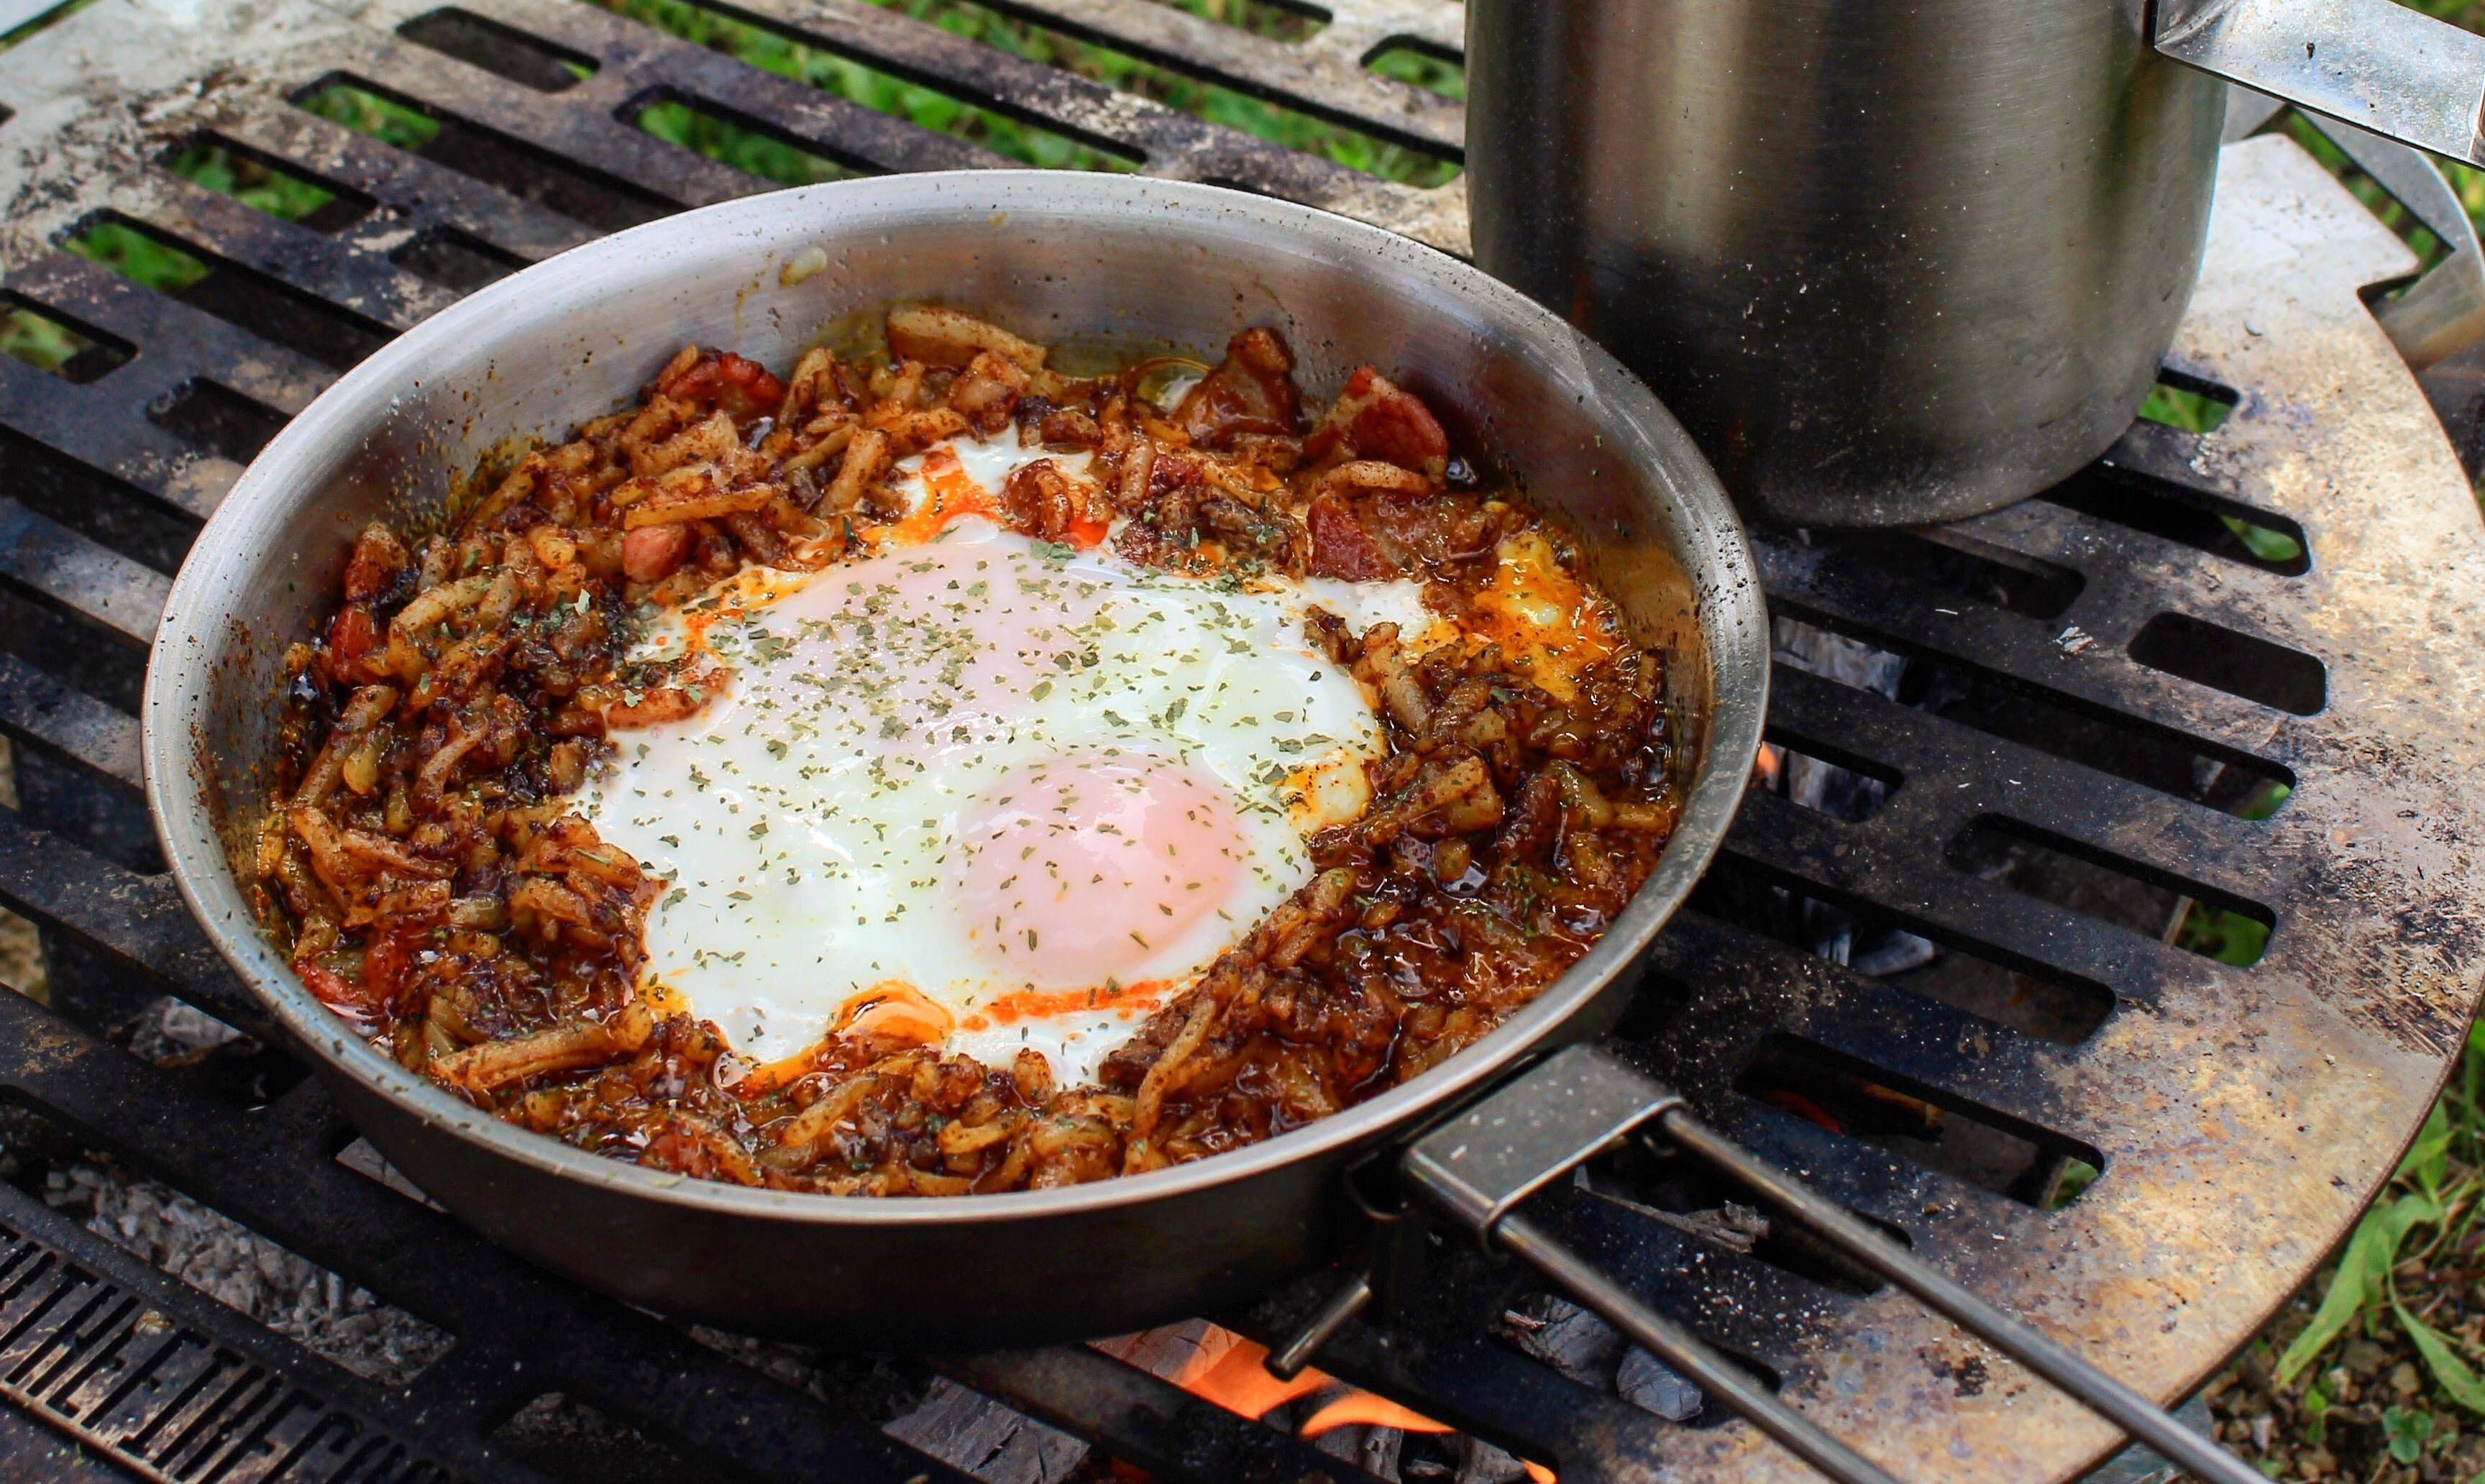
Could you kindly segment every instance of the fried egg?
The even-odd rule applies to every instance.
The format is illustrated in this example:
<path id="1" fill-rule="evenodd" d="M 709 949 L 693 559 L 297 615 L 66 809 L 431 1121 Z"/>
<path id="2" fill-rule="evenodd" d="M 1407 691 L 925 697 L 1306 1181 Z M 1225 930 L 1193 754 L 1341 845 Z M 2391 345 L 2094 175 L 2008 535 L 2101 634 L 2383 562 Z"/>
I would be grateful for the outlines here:
<path id="1" fill-rule="evenodd" d="M 650 996 L 716 1024 L 746 1063 L 785 1065 L 833 1031 L 866 1030 L 1007 1065 L 1022 1046 L 1044 1052 L 1062 1086 L 1093 1081 L 1100 1060 L 1312 875 L 1306 838 L 1360 816 L 1370 802 L 1364 764 L 1386 752 L 1372 696 L 1305 640 L 1305 615 L 1322 605 L 1358 630 L 1383 620 L 1424 643 L 1454 637 L 1411 581 L 1350 584 L 1321 579 L 1210 580 L 1135 565 L 1100 541 L 1083 549 L 1031 540 L 986 519 L 1010 471 L 1046 454 L 1008 435 L 943 446 L 898 466 L 910 511 L 876 534 L 876 552 L 810 574 L 750 569 L 687 607 L 641 645 L 649 658 L 702 646 L 730 677 L 695 717 L 615 735 L 616 760 L 586 789 L 579 808 L 605 839 L 633 852 L 666 884 L 646 930 Z M 1085 455 L 1050 456 L 1072 479 L 1087 479 Z"/>

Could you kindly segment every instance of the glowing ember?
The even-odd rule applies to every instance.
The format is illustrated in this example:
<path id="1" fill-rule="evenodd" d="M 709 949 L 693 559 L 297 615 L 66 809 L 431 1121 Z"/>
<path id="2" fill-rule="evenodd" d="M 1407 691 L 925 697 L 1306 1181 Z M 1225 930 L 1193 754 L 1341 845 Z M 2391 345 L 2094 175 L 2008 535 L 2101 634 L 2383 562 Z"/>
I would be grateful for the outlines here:
<path id="1" fill-rule="evenodd" d="M 1266 1367 L 1266 1348 L 1231 1332 L 1209 1325 L 1198 1339 L 1196 1350 L 1167 1378 L 1182 1388 L 1233 1413 L 1258 1420 L 1292 1401 L 1326 1397 L 1298 1427 L 1298 1435 L 1308 1440 L 1350 1425 L 1387 1427 L 1412 1433 L 1446 1434 L 1456 1430 L 1374 1392 L 1351 1386 L 1317 1368 L 1307 1367 L 1290 1381 L 1276 1379 Z M 1553 1470 L 1522 1459 L 1521 1464 L 1535 1484 L 1557 1484 Z"/>

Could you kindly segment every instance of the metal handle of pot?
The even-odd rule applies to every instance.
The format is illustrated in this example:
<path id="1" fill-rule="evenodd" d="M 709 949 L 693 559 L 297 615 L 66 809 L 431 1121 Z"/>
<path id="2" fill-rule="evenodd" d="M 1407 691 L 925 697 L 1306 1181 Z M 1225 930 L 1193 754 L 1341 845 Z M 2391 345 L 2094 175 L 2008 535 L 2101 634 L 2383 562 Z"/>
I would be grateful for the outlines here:
<path id="1" fill-rule="evenodd" d="M 2304 119 L 2448 248 L 2450 253 L 2402 292 L 2373 303 L 2373 315 L 2412 369 L 2420 370 L 2459 352 L 2485 336 L 2485 252 L 2461 200 L 2431 160 L 2413 147 L 2320 114 L 2307 112 Z M 2255 133 L 2287 105 L 2286 100 L 2239 86 L 2229 93 L 2224 134 L 2228 143 Z"/>
<path id="2" fill-rule="evenodd" d="M 2480 110 L 2485 108 L 2485 39 L 2389 0 L 2156 0 L 2153 42 L 2158 52 L 2234 82 L 2413 146 L 2485 167 L 2485 139 L 2480 139 Z"/>
<path id="3" fill-rule="evenodd" d="M 1400 1175 L 1427 1206 L 1492 1250 L 1516 1257 L 1775 1441 L 1840 1484 L 1896 1484 L 1891 1475 L 1786 1404 L 1681 1324 L 1651 1308 L 1518 1210 L 1524 1201 L 1577 1167 L 1634 1137 L 1652 1137 L 1743 1187 L 1759 1201 L 1898 1286 L 2210 1484 L 2265 1484 L 2260 1473 L 2070 1351 L 1917 1258 L 1873 1226 L 1698 1122 L 1680 1096 L 1607 1052 L 1576 1045 L 1548 1058 L 1413 1142 L 1400 1162 Z M 1340 1292 L 1271 1362 L 1296 1367 L 1371 1299 L 1371 1284 L 1358 1280 Z"/>

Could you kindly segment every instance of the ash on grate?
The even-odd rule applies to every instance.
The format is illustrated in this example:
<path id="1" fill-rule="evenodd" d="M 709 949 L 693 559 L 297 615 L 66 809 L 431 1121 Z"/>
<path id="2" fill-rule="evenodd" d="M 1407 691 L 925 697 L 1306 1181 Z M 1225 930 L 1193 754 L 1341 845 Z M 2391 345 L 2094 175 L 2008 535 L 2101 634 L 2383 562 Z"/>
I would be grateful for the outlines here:
<path id="1" fill-rule="evenodd" d="M 41 1194 L 48 1204 L 81 1218 L 87 1227 L 209 1296 L 350 1371 L 384 1385 L 404 1385 L 449 1350 L 451 1336 L 379 1300 L 330 1272 L 166 1187 L 103 1165 L 80 1163 L 53 1169 L 44 1178 Z"/>
<path id="2" fill-rule="evenodd" d="M 1090 1445 L 1076 1437 L 1028 1416 L 999 1401 L 899 1360 L 746 1335 L 694 1325 L 688 1332 L 700 1343 L 833 1407 L 875 1420 L 882 1430 L 986 1484 L 1051 1484 L 1092 1474 Z"/>
<path id="3" fill-rule="evenodd" d="M 1516 1347 L 1582 1385 L 1616 1395 L 1672 1422 L 1685 1422 L 1699 1415 L 1706 1401 L 1702 1390 L 1643 1349 L 1630 1343 L 1600 1317 L 1562 1298 L 1541 1293 L 1529 1297 L 1503 1316 L 1499 1333 Z"/>
<path id="4" fill-rule="evenodd" d="M 1772 624 L 1772 656 L 1775 662 L 1896 701 L 1906 667 L 1902 656 L 1805 623 L 1780 618 Z M 1859 936 L 1856 925 L 1844 911 L 1806 897 L 1799 908 L 1814 954 L 1875 976 L 1897 976 L 1931 963 L 1941 951 L 1925 938 L 1896 928 Z M 1801 805 L 1851 820 L 1863 819 L 1888 795 L 1883 782 L 1802 754 L 1764 743 L 1761 784 Z"/>
<path id="5" fill-rule="evenodd" d="M 259 1049 L 256 1041 L 194 1006 L 168 996 L 153 1001 L 130 1025 L 127 1045 L 131 1054 L 161 1068 L 197 1064 L 225 1046 L 245 1055 Z"/>

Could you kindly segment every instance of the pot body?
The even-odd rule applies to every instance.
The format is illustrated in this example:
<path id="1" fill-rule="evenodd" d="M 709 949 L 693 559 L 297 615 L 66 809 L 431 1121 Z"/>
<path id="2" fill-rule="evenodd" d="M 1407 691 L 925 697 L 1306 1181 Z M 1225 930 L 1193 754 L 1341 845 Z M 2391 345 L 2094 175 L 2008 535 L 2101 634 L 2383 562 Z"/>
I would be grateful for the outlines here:
<path id="1" fill-rule="evenodd" d="M 1061 172 L 964 172 L 849 181 L 731 202 L 618 234 L 503 281 L 398 338 L 342 378 L 271 442 L 205 529 L 175 585 L 150 665 L 145 714 L 150 801 L 176 880 L 219 948 L 301 1045 L 350 1118 L 424 1191 L 496 1241 L 579 1280 L 661 1312 L 753 1331 L 917 1350 L 1122 1333 L 1242 1299 L 1324 1257 L 1331 1244 L 1344 1166 L 1544 1047 L 1597 1029 L 1627 994 L 1642 952 L 1707 864 L 1737 806 L 1764 708 L 1767 620 L 1741 530 L 1711 472 L 1665 410 L 1608 355 L 1514 290 L 1435 251 L 1323 212 L 1211 187 Z M 1063 366 L 1175 349 L 1212 356 L 1242 327 L 1273 325 L 1295 345 L 1308 392 L 1331 397 L 1357 364 L 1376 363 L 1424 394 L 1462 444 L 1497 454 L 1569 526 L 1645 642 L 1667 644 L 1688 794 L 1679 828 L 1650 882 L 1591 952 L 1491 1035 L 1403 1087 L 1280 1139 L 1173 1169 L 1068 1189 L 930 1200 L 841 1198 L 713 1185 L 596 1157 L 488 1117 L 367 1047 L 305 991 L 253 921 L 242 892 L 290 643 L 316 632 L 356 531 L 378 514 L 420 520 L 478 457 L 625 404 L 685 342 L 725 345 L 781 368 L 821 339 L 851 349 L 889 304 L 922 299 L 964 307 L 1054 346 Z"/>
<path id="2" fill-rule="evenodd" d="M 1797 524 L 1884 526 L 1961 517 L 2035 493 L 2097 455 L 2128 424 L 2152 382 L 2196 277 L 2212 195 L 2226 84 L 2149 48 L 2141 0 L 1468 0 L 1468 168 L 1477 262 L 1586 329 L 1648 380 L 1695 435 L 1748 515 Z"/>

